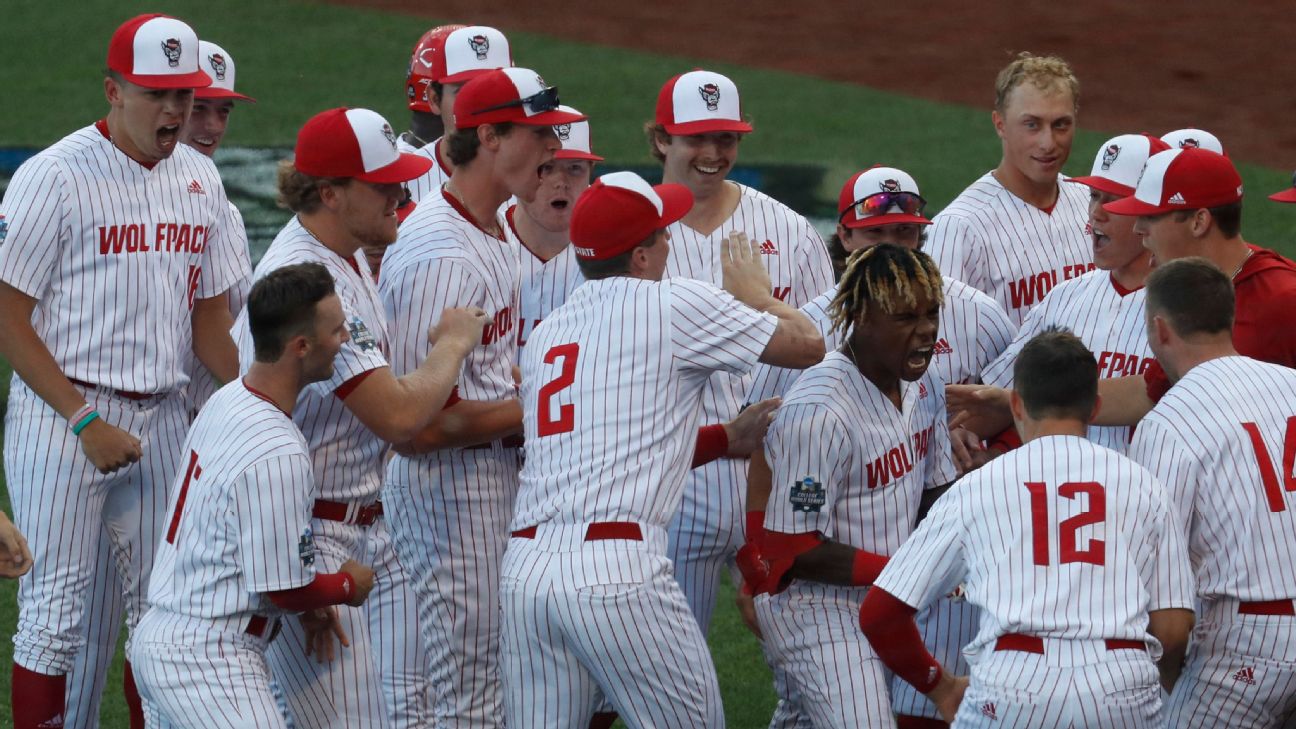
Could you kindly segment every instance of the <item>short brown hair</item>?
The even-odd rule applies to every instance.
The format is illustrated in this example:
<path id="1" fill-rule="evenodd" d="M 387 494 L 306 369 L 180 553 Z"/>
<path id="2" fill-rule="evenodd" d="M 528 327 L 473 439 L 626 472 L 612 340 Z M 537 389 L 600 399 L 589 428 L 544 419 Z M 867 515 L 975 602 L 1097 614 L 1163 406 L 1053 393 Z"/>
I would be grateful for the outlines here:
<path id="1" fill-rule="evenodd" d="M 665 163 L 665 155 L 656 147 L 659 141 L 668 145 L 673 137 L 667 132 L 662 124 L 651 121 L 644 124 L 644 131 L 649 143 L 650 151 L 650 155 L 660 163 Z"/>
<path id="2" fill-rule="evenodd" d="M 1159 264 L 1146 279 L 1145 307 L 1149 315 L 1161 315 L 1177 335 L 1184 338 L 1197 334 L 1217 334 L 1231 331 L 1234 319 L 1235 297 L 1231 280 L 1211 262 L 1202 257 L 1188 257 Z"/>
<path id="3" fill-rule="evenodd" d="M 1055 418 L 1073 419 L 1088 423 L 1098 398 L 1098 369 L 1094 354 L 1073 334 L 1066 329 L 1050 328 L 1028 341 L 1018 355 L 1014 364 L 1014 388 L 1020 398 L 1027 413 L 1032 419 Z"/>
<path id="4" fill-rule="evenodd" d="M 586 259 L 579 257 L 575 258 L 585 280 L 598 280 L 629 273 L 629 263 L 634 250 L 638 248 L 647 248 L 655 245 L 659 231 L 653 231 L 648 237 L 627 251 L 607 259 Z"/>
<path id="5" fill-rule="evenodd" d="M 1001 114 L 1005 112 L 1009 94 L 1016 88 L 1024 83 L 1029 82 L 1042 91 L 1064 88 L 1071 93 L 1074 109 L 1078 111 L 1080 99 L 1080 86 L 1077 78 L 1068 63 L 1058 56 L 1037 56 L 1027 52 L 1022 52 L 1010 63 L 1000 71 L 996 79 L 995 90 L 995 109 Z"/>
<path id="6" fill-rule="evenodd" d="M 1235 238 L 1241 233 L 1242 213 L 1242 200 L 1236 202 L 1206 209 L 1211 215 L 1214 223 L 1224 237 L 1230 239 Z M 1181 223 L 1186 221 L 1196 212 L 1193 210 L 1180 210 L 1174 212 L 1174 220 Z"/>
<path id="7" fill-rule="evenodd" d="M 250 290 L 247 303 L 248 317 L 256 361 L 266 363 L 278 361 L 288 340 L 298 335 L 312 333 L 315 320 L 315 307 L 321 300 L 335 293 L 335 282 L 323 265 L 316 263 L 302 263 L 276 269 L 257 281 Z"/>
<path id="8" fill-rule="evenodd" d="M 323 184 L 342 186 L 349 184 L 352 178 L 342 177 L 316 177 L 303 173 L 296 168 L 292 160 L 282 160 L 279 164 L 277 172 L 277 204 L 290 210 L 295 213 L 314 213 L 322 204 L 318 188 Z"/>
<path id="9" fill-rule="evenodd" d="M 477 133 L 478 127 L 458 128 L 452 134 L 446 135 L 446 155 L 455 166 L 465 165 L 476 158 L 480 145 L 480 140 Z M 510 122 L 503 122 L 483 126 L 493 126 L 498 136 L 506 136 L 512 132 L 514 124 Z"/>

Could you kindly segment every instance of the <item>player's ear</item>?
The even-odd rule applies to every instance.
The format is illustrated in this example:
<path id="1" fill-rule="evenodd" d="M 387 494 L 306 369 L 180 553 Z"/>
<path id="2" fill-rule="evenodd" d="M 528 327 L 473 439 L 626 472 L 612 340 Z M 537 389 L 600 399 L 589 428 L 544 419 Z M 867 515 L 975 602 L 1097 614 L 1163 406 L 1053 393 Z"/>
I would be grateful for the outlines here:
<path id="1" fill-rule="evenodd" d="M 1211 229 L 1214 225 L 1214 220 L 1213 216 L 1208 209 L 1200 208 L 1194 211 L 1190 226 L 1190 231 L 1195 238 L 1201 238 L 1208 234 Z"/>
<path id="2" fill-rule="evenodd" d="M 304 335 L 296 335 L 289 339 L 284 349 L 298 360 L 304 359 L 310 348 L 310 340 Z"/>
<path id="3" fill-rule="evenodd" d="M 1004 129 L 1005 125 L 1005 117 L 997 110 L 992 111 L 992 112 L 992 123 L 997 135 L 1001 140 L 1004 139 L 1005 133 Z"/>
<path id="4" fill-rule="evenodd" d="M 1164 345 L 1170 341 L 1172 330 L 1167 321 L 1161 315 L 1154 315 L 1152 318 L 1152 329 L 1149 333 L 1159 345 Z"/>
<path id="5" fill-rule="evenodd" d="M 111 76 L 105 75 L 104 80 L 104 88 L 106 98 L 110 105 L 117 106 L 121 104 L 122 90 L 121 85 L 116 82 Z"/>
<path id="6" fill-rule="evenodd" d="M 1024 404 L 1017 391 L 1014 389 L 1010 391 L 1010 410 L 1015 423 L 1019 423 L 1025 420 L 1026 414 Z"/>

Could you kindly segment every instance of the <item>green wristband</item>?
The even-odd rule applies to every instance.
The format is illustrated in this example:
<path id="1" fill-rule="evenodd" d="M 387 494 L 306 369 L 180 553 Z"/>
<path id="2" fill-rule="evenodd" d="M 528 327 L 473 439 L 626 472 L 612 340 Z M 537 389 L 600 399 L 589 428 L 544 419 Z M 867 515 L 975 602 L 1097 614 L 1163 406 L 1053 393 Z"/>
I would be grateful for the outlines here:
<path id="1" fill-rule="evenodd" d="M 92 411 L 72 427 L 73 436 L 79 436 L 82 431 L 93 421 L 99 417 L 99 413 L 96 411 Z"/>

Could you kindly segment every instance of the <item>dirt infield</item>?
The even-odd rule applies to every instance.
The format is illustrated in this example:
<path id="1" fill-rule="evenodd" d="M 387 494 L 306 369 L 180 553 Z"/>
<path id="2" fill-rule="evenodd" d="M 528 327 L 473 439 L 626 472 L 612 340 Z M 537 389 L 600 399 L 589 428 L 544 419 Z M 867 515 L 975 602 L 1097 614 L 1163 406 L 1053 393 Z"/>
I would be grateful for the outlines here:
<path id="1" fill-rule="evenodd" d="M 798 72 L 936 100 L 987 108 L 993 103 L 993 75 L 1017 50 L 1057 53 L 1072 62 L 1082 83 L 1081 125 L 1097 130 L 1162 132 L 1192 125 L 1216 132 L 1236 158 L 1282 169 L 1296 166 L 1296 61 L 1285 43 L 1296 38 L 1296 15 L 1289 0 L 1236 0 L 1226 6 L 1197 3 L 1169 4 L 1120 0 L 1086 0 L 1058 3 L 939 1 L 920 3 L 867 3 L 844 0 L 733 0 L 642 2 L 544 0 L 491 4 L 470 0 L 332 0 L 338 2 L 440 18 L 451 18 L 617 47 L 712 58 L 726 62 Z"/>

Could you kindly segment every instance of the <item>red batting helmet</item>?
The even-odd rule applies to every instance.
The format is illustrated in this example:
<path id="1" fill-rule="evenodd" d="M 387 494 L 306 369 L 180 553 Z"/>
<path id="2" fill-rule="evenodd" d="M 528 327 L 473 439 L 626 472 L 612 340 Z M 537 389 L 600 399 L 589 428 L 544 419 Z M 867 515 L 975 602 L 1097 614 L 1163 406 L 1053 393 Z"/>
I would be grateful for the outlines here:
<path id="1" fill-rule="evenodd" d="M 445 39 L 451 32 L 467 26 L 460 24 L 450 24 L 432 28 L 421 37 L 413 50 L 408 69 L 406 88 L 407 102 L 410 110 L 433 113 L 428 98 L 430 83 L 437 80 L 434 75 L 434 58 L 441 53 Z"/>

